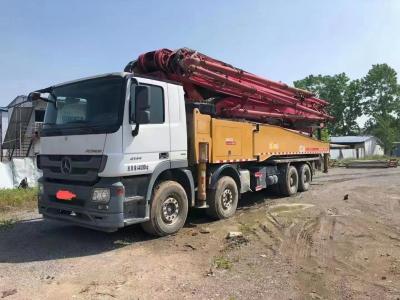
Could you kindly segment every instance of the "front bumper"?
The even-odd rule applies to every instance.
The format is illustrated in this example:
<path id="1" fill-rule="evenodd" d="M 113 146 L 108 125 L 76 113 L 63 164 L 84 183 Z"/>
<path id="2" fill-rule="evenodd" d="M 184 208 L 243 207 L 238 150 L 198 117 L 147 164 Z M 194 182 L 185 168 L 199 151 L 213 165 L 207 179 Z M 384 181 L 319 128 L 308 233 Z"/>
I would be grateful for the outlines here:
<path id="1" fill-rule="evenodd" d="M 125 186 L 116 178 L 103 178 L 97 183 L 91 186 L 49 182 L 41 177 L 40 182 L 43 188 L 38 197 L 38 208 L 39 212 L 45 218 L 62 221 L 89 228 L 109 232 L 113 232 L 125 226 L 146 221 L 147 205 L 143 197 L 138 196 L 126 197 L 123 195 L 118 196 L 117 190 Z M 109 188 L 111 192 L 110 201 L 106 204 L 101 204 L 91 201 L 93 188 Z M 57 199 L 55 195 L 60 190 L 67 190 L 77 195 L 74 199 L 67 201 Z"/>

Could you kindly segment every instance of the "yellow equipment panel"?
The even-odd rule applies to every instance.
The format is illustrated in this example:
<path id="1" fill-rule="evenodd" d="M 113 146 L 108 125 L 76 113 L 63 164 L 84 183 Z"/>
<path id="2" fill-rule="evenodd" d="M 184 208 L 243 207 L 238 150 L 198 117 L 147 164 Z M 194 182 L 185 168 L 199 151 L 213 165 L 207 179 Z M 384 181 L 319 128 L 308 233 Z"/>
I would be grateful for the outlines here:
<path id="1" fill-rule="evenodd" d="M 255 125 L 251 123 L 222 120 L 212 118 L 212 127 L 211 136 L 213 145 L 212 156 L 212 162 L 221 162 L 244 161 L 255 160 L 253 153 L 253 130 L 255 129 Z"/>
<path id="2" fill-rule="evenodd" d="M 198 109 L 194 109 L 193 112 L 192 118 L 189 119 L 188 134 L 189 140 L 189 157 L 191 164 L 195 164 L 199 163 L 200 154 L 199 152 L 199 148 L 200 143 L 204 143 L 208 144 L 208 157 L 211 157 L 212 146 L 211 131 L 211 116 L 200 113 Z"/>
<path id="3" fill-rule="evenodd" d="M 272 156 L 285 155 L 319 154 L 329 153 L 329 143 L 322 142 L 300 133 L 277 126 L 262 124 L 264 125 L 259 125 L 258 131 L 254 132 L 254 155 L 259 157 L 260 162 Z"/>
<path id="4" fill-rule="evenodd" d="M 254 123 L 245 121 L 234 121 L 212 118 L 208 115 L 201 114 L 198 109 L 194 109 L 192 118 L 190 119 L 192 123 L 189 127 L 189 142 L 191 149 L 191 162 L 195 164 L 199 162 L 199 148 L 200 143 L 204 143 L 208 144 L 208 163 L 214 163 L 256 161 L 263 161 L 272 156 L 293 155 L 305 155 L 329 153 L 329 143 L 322 142 L 297 132 L 280 127 L 271 125 Z"/>

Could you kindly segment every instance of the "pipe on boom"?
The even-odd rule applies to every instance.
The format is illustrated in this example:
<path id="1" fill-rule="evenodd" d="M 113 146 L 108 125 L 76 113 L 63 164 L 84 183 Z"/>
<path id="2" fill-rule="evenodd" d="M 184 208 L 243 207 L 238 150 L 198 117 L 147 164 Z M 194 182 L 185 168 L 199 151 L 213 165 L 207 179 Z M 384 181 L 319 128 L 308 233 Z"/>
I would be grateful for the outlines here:
<path id="1" fill-rule="evenodd" d="M 224 117 L 232 117 L 265 122 L 269 119 L 279 119 L 295 128 L 297 123 L 301 124 L 308 123 L 310 128 L 314 128 L 318 124 L 334 119 L 325 111 L 329 103 L 322 99 L 317 98 L 313 93 L 293 87 L 281 82 L 276 82 L 247 72 L 220 61 L 214 59 L 189 48 L 182 48 L 177 50 L 162 49 L 145 53 L 139 56 L 137 60 L 131 62 L 126 66 L 125 71 L 151 76 L 158 79 L 167 79 L 176 81 L 181 83 L 185 91 L 186 101 L 190 102 L 197 101 L 203 101 L 209 103 L 210 99 L 216 99 L 214 103 L 217 109 L 217 115 Z"/>

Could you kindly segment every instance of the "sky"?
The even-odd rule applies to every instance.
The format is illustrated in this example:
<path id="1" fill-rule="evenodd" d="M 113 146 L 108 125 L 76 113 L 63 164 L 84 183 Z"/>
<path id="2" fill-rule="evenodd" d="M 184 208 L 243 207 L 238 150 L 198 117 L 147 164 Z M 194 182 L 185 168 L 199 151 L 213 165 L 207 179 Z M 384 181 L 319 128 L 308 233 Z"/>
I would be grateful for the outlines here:
<path id="1" fill-rule="evenodd" d="M 172 48 L 189 47 L 250 72 L 278 81 L 289 83 L 312 74 L 331 75 L 345 71 L 351 78 L 360 78 L 367 73 L 372 64 L 387 63 L 400 74 L 400 0 L 352 0 L 318 1 L 296 0 L 276 1 L 264 0 L 256 1 L 216 0 L 187 1 L 81 0 L 37 0 L 33 1 L 11 0 L 0 0 L 0 106 L 5 106 L 18 95 L 57 83 L 103 73 L 122 71 L 126 64 L 142 53 L 160 48 Z"/>

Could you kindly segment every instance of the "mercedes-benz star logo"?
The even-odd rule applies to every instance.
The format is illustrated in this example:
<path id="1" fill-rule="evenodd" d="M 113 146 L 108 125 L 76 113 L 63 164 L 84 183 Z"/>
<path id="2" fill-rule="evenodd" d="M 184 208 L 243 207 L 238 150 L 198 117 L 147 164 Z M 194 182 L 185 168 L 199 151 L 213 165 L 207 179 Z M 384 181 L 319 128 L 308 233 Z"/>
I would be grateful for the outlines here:
<path id="1" fill-rule="evenodd" d="M 61 161 L 61 172 L 66 175 L 70 174 L 71 172 L 71 162 L 70 158 L 66 157 L 64 157 Z"/>

